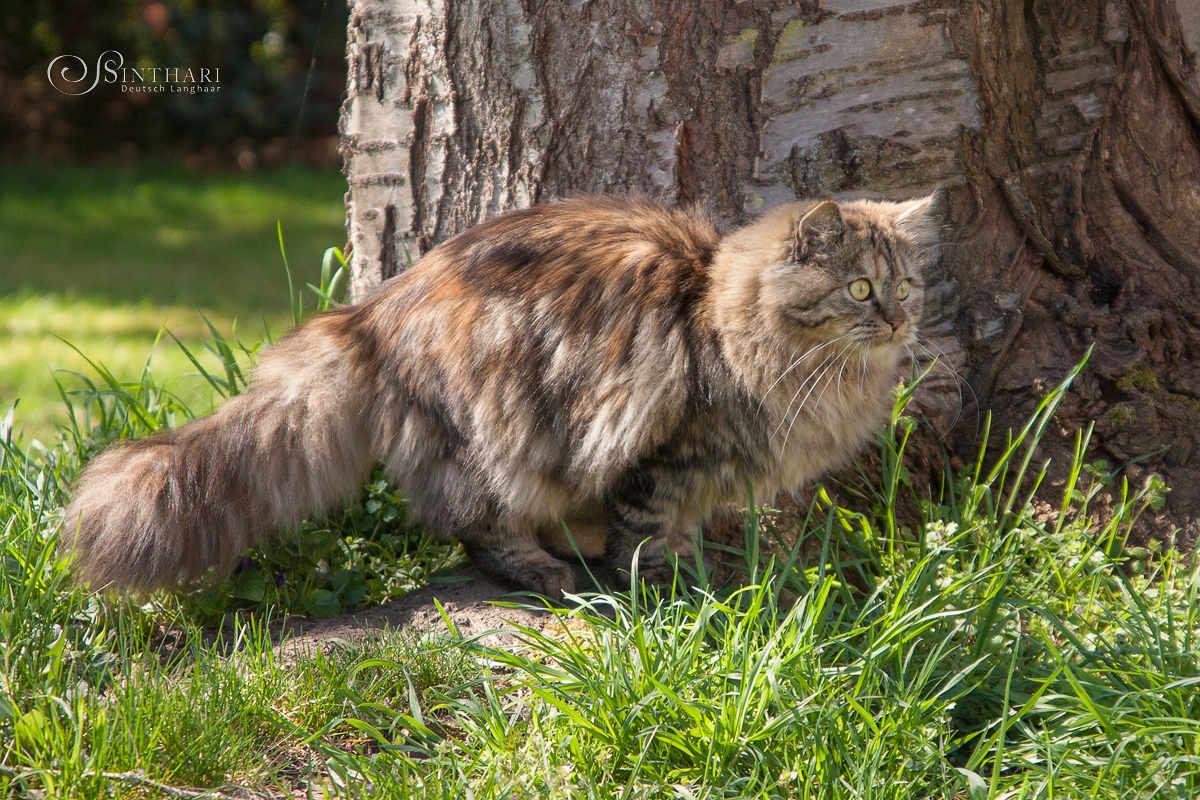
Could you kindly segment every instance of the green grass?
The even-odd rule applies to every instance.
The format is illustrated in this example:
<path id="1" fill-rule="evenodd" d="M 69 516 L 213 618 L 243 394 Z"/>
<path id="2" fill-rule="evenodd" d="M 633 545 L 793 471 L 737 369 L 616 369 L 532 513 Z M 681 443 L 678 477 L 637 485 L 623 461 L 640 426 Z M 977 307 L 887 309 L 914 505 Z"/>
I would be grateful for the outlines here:
<path id="1" fill-rule="evenodd" d="M 65 386 L 76 387 L 81 383 L 71 373 L 87 373 L 90 368 L 82 352 L 121 375 L 138 375 L 148 363 L 152 375 L 190 406 L 201 411 L 211 407 L 214 393 L 170 336 L 165 335 L 152 347 L 164 327 L 185 342 L 209 369 L 218 367 L 220 361 L 203 349 L 204 319 L 195 308 L 155 305 L 147 301 L 136 304 L 113 304 L 89 298 L 68 299 L 63 296 L 25 292 L 0 298 L 0 350 L 4 357 L 0 365 L 0 406 L 6 409 L 20 400 L 20 424 L 27 437 L 50 443 L 55 440 L 55 420 L 65 422 L 56 376 Z M 234 319 L 217 311 L 209 317 L 227 336 L 234 333 Z M 262 337 L 262 323 L 248 325 L 250 342 Z M 272 331 L 285 331 L 286 318 L 275 314 Z M 245 336 L 243 325 L 237 325 L 238 336 Z"/>
<path id="2" fill-rule="evenodd" d="M 18 397 L 22 402 L 21 426 L 30 436 L 52 441 L 59 394 L 52 373 L 56 370 L 83 371 L 87 362 L 56 336 L 67 340 L 120 375 L 139 375 L 160 326 L 165 325 L 197 352 L 206 329 L 198 308 L 228 337 L 237 325 L 238 336 L 253 343 L 264 335 L 264 322 L 276 336 L 290 323 L 286 273 L 280 255 L 276 224 L 281 224 L 293 266 L 305 274 L 314 275 L 326 248 L 344 242 L 344 178 L 336 172 L 315 172 L 296 167 L 236 175 L 194 174 L 174 165 L 143 162 L 126 168 L 43 164 L 0 164 L 0 383 L 0 406 L 7 409 Z M 154 376 L 201 409 L 212 399 L 207 387 L 168 336 L 149 360 Z"/>
<path id="3" fill-rule="evenodd" d="M 272 648 L 264 626 L 270 615 L 306 609 L 302 591 L 225 606 L 226 623 L 243 645 L 234 656 L 201 645 L 200 624 L 210 613 L 196 597 L 158 596 L 143 604 L 102 599 L 71 585 L 52 533 L 68 481 L 95 446 L 117 435 L 136 435 L 187 416 L 148 379 L 90 399 L 89 423 L 60 447 L 26 453 L 6 432 L 0 454 L 0 632 L 0 793 L 70 797 L 155 796 L 164 786 L 356 797 L 758 797 L 983 800 L 1193 798 L 1200 792 L 1200 570 L 1172 552 L 1154 558 L 1124 541 L 1138 515 L 1161 502 L 1162 484 L 1134 496 L 1100 465 L 1083 464 L 1089 432 L 1083 432 L 1058 514 L 1035 513 L 1029 498 L 1043 477 L 1033 453 L 1064 387 L 1048 397 L 1028 426 L 920 501 L 924 521 L 912 529 L 889 513 L 899 492 L 909 492 L 902 447 L 911 424 L 899 394 L 892 424 L 881 438 L 884 476 L 860 488 L 874 501 L 867 515 L 837 507 L 822 492 L 797 527 L 800 541 L 771 541 L 749 514 L 740 580 L 717 587 L 707 569 L 693 567 L 695 587 L 627 595 L 587 594 L 542 630 L 525 630 L 516 648 L 492 650 L 454 634 L 418 638 L 402 632 L 285 663 Z M 309 522 L 306 533 L 348 554 L 392 536 L 380 558 L 356 562 L 346 554 L 343 582 L 385 580 L 388 561 L 408 565 L 410 585 L 450 557 L 402 519 L 404 500 L 375 485 L 342 518 Z M 1109 521 L 1101 526 L 1089 509 L 1101 489 L 1115 493 Z M 152 644 L 165 629 L 184 646 L 164 662 Z M 330 571 L 313 552 L 301 552 L 296 573 Z M 266 575 L 283 554 L 254 554 Z M 236 575 L 217 594 L 236 594 Z"/>
<path id="4" fill-rule="evenodd" d="M 244 174 L 197 174 L 171 164 L 141 162 L 132 167 L 26 164 L 0 164 L 0 236 L 4 257 L 0 261 L 0 284 L 7 294 L 21 290 L 86 297 L 118 304 L 149 302 L 158 305 L 219 309 L 257 321 L 260 314 L 284 315 L 289 309 L 275 225 L 280 220 L 293 263 L 318 265 L 325 248 L 345 243 L 344 177 L 334 171 L 315 172 L 297 166 Z"/>

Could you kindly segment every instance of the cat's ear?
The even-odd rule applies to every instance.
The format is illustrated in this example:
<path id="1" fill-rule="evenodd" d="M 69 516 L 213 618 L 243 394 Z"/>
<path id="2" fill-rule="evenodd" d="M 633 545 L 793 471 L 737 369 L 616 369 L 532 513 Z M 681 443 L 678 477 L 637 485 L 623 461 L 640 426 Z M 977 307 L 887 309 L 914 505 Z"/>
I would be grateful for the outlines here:
<path id="1" fill-rule="evenodd" d="M 936 215 L 939 193 L 936 191 L 927 196 L 895 204 L 895 215 L 894 219 L 896 227 L 919 246 L 925 246 L 936 241 L 938 237 L 939 221 Z"/>
<path id="2" fill-rule="evenodd" d="M 812 253 L 821 243 L 834 240 L 842 234 L 845 229 L 845 224 L 840 207 L 834 200 L 824 200 L 805 213 L 797 224 L 794 233 L 794 249 L 797 256 Z"/>

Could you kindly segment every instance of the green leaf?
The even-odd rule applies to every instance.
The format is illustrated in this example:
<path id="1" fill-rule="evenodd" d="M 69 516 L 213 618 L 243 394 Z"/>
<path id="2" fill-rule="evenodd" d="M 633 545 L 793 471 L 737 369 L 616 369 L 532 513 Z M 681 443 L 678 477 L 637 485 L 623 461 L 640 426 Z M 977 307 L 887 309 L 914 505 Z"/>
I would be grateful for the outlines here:
<path id="1" fill-rule="evenodd" d="M 46 720 L 44 713 L 37 708 L 21 716 L 14 725 L 14 732 L 17 743 L 28 750 L 34 749 L 45 742 Z"/>
<path id="2" fill-rule="evenodd" d="M 256 603 L 261 602 L 265 596 L 266 576 L 262 569 L 250 569 L 237 574 L 233 578 L 230 583 L 230 594 L 234 597 Z"/>
<path id="3" fill-rule="evenodd" d="M 336 595 L 328 590 L 318 589 L 307 599 L 311 615 L 318 619 L 327 619 L 341 613 L 341 605 Z"/>
<path id="4" fill-rule="evenodd" d="M 336 595 L 341 595 L 345 590 L 357 573 L 353 570 L 347 569 L 340 569 L 335 571 L 330 575 L 331 587 L 332 592 Z"/>
<path id="5" fill-rule="evenodd" d="M 357 605 L 367 595 L 367 586 L 364 584 L 349 588 L 343 593 L 342 598 L 347 605 Z"/>

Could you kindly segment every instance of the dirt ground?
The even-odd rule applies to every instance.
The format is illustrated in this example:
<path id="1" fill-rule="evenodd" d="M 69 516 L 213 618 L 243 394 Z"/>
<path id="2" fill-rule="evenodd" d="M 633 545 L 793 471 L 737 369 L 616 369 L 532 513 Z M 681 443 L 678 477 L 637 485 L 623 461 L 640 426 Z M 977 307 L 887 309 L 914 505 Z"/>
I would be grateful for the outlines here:
<path id="1" fill-rule="evenodd" d="M 444 577 L 437 583 L 423 587 L 399 598 L 362 611 L 317 621 L 295 619 L 272 625 L 272 632 L 279 642 L 278 651 L 286 664 L 314 651 L 362 640 L 384 630 L 410 630 L 417 634 L 447 632 L 447 626 L 435 602 L 439 603 L 462 637 L 475 638 L 486 646 L 505 647 L 515 644 L 514 632 L 518 625 L 541 630 L 553 615 L 547 610 L 537 610 L 545 601 L 492 582 L 472 567 L 464 567 Z M 578 566 L 577 585 L 588 586 L 587 574 Z"/>

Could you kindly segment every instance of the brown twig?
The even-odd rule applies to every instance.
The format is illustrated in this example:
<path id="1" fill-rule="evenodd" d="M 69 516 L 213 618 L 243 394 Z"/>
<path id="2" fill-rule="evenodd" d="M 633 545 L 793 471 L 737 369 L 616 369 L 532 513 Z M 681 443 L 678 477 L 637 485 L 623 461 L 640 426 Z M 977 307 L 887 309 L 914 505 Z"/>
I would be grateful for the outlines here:
<path id="1" fill-rule="evenodd" d="M 214 789 L 201 789 L 173 786 L 146 778 L 144 769 L 119 773 L 109 772 L 93 772 L 88 774 L 92 776 L 130 784 L 153 790 L 177 800 L 196 800 L 200 798 L 212 798 L 216 800 L 244 800 Z M 49 772 L 61 775 L 61 770 L 30 769 L 18 770 L 0 765 L 0 772 L 18 779 L 22 779 Z"/>

